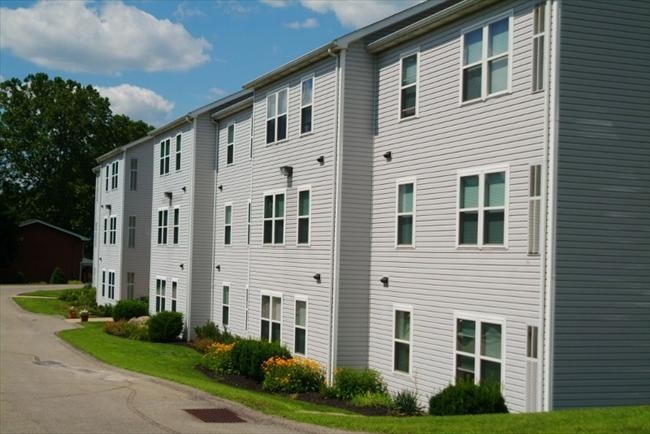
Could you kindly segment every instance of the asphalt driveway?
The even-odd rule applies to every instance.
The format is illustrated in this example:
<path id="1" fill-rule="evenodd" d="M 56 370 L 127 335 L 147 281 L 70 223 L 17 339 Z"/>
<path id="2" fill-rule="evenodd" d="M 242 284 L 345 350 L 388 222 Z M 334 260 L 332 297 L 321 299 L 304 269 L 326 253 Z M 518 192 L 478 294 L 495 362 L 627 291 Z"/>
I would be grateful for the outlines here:
<path id="1" fill-rule="evenodd" d="M 335 431 L 315 426 L 297 423 L 261 414 L 238 404 L 215 397 L 198 390 L 108 366 L 66 344 L 55 335 L 56 331 L 77 327 L 57 317 L 26 313 L 11 300 L 12 295 L 27 291 L 46 288 L 20 286 L 16 287 L 0 286 L 0 433 L 242 433 L 329 433 Z M 227 408 L 246 421 L 245 423 L 204 423 L 182 410 L 200 408 Z"/>

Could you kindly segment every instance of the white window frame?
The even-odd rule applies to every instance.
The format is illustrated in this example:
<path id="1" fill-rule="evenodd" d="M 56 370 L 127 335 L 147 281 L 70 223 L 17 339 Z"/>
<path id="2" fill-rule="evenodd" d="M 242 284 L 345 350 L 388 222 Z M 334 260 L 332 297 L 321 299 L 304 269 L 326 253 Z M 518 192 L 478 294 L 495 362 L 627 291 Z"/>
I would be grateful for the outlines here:
<path id="1" fill-rule="evenodd" d="M 180 133 L 178 133 L 175 137 L 175 162 L 174 167 L 176 172 L 180 171 L 182 168 L 182 137 Z"/>
<path id="2" fill-rule="evenodd" d="M 113 161 L 111 165 L 111 190 L 116 190 L 119 186 L 118 182 L 119 178 L 119 161 Z"/>
<path id="3" fill-rule="evenodd" d="M 494 165 L 468 169 L 462 169 L 457 171 L 456 193 L 456 220 L 455 243 L 457 249 L 500 250 L 508 249 L 509 211 L 509 197 L 510 165 Z M 485 175 L 499 172 L 505 172 L 504 199 L 504 203 L 503 207 L 504 213 L 504 235 L 503 244 L 483 244 L 484 226 L 484 211 L 494 209 L 499 209 L 502 207 L 484 207 L 484 183 Z M 461 179 L 462 177 L 479 175 L 478 208 L 463 208 L 464 211 L 478 211 L 477 244 L 460 244 L 460 217 Z"/>
<path id="4" fill-rule="evenodd" d="M 260 293 L 260 311 L 259 333 L 260 339 L 263 339 L 262 334 L 262 321 L 266 319 L 269 323 L 269 332 L 268 341 L 271 342 L 272 332 L 272 327 L 274 322 L 278 324 L 278 321 L 273 320 L 273 298 L 280 298 L 280 339 L 279 344 L 282 345 L 283 343 L 282 337 L 283 327 L 283 311 L 284 305 L 283 294 L 279 292 L 274 291 L 262 290 Z M 264 296 L 268 296 L 270 305 L 269 306 L 269 318 L 262 317 L 262 300 Z"/>
<path id="5" fill-rule="evenodd" d="M 106 269 L 102 269 L 102 286 L 101 290 L 102 296 L 104 299 L 106 297 L 106 293 L 107 285 L 106 287 L 107 281 L 106 279 L 107 275 L 107 271 Z"/>
<path id="6" fill-rule="evenodd" d="M 103 220 L 103 243 L 105 246 L 108 242 L 108 222 L 109 218 L 108 217 L 104 217 Z"/>
<path id="7" fill-rule="evenodd" d="M 310 247 L 312 239 L 312 232 L 311 228 L 312 222 L 312 208 L 313 200 L 312 189 L 311 185 L 305 185 L 297 188 L 296 203 L 296 246 L 301 247 Z M 299 243 L 299 225 L 300 219 L 304 219 L 308 219 L 308 243 Z M 300 193 L 308 190 L 309 194 L 309 214 L 305 215 L 300 215 Z M 285 204 L 286 202 L 286 196 L 285 198 Z M 285 213 L 286 215 L 286 208 Z"/>
<path id="8" fill-rule="evenodd" d="M 233 232 L 232 225 L 234 210 L 232 202 L 226 202 L 224 205 L 224 232 L 223 245 L 227 247 L 232 245 L 233 237 Z M 229 227 L 230 233 L 229 241 L 230 242 L 226 243 L 226 234 Z M 230 207 L 230 223 L 228 223 L 227 218 L 227 211 Z"/>
<path id="9" fill-rule="evenodd" d="M 115 298 L 115 270 L 108 270 L 108 281 L 107 294 L 107 298 L 114 300 Z"/>
<path id="10" fill-rule="evenodd" d="M 105 167 L 105 191 L 109 191 L 109 187 L 110 169 L 110 164 L 107 164 Z"/>
<path id="11" fill-rule="evenodd" d="M 127 283 L 126 287 L 127 291 L 126 298 L 128 299 L 132 299 L 134 298 L 135 288 L 135 273 L 133 272 L 127 272 Z"/>
<path id="12" fill-rule="evenodd" d="M 309 301 L 307 296 L 301 295 L 294 295 L 294 316 L 293 314 L 294 321 L 294 330 L 293 349 L 294 354 L 298 354 L 304 357 L 308 357 L 308 341 L 309 319 Z M 304 353 L 300 353 L 296 351 L 296 329 L 303 329 L 305 333 L 305 349 Z M 296 323 L 296 319 L 297 307 L 296 309 L 297 302 L 305 302 L 305 325 L 301 326 Z"/>
<path id="13" fill-rule="evenodd" d="M 117 238 L 117 216 L 110 216 L 109 223 L 110 224 L 109 231 L 109 244 L 114 245 L 116 244 Z"/>
<path id="14" fill-rule="evenodd" d="M 412 249 L 416 247 L 416 221 L 417 199 L 417 177 L 405 177 L 396 179 L 395 188 L 395 215 L 394 238 L 394 245 L 396 249 Z M 410 213 L 399 213 L 399 187 L 402 185 L 409 184 L 413 183 L 413 211 Z M 412 244 L 398 244 L 399 216 L 402 215 L 412 215 Z"/>
<path id="15" fill-rule="evenodd" d="M 421 59 L 420 47 L 415 48 L 400 54 L 398 78 L 399 93 L 398 94 L 398 109 L 397 118 L 399 122 L 415 119 L 419 117 L 420 84 L 420 57 Z M 414 114 L 406 117 L 402 117 L 402 90 L 405 88 L 415 86 L 416 91 L 415 110 Z M 403 63 L 404 59 L 409 57 L 416 54 L 416 80 L 414 84 L 406 85 L 402 85 L 402 79 Z"/>
<path id="16" fill-rule="evenodd" d="M 285 87 L 269 93 L 266 95 L 265 102 L 266 100 L 265 109 L 265 130 L 264 141 L 267 146 L 283 142 L 289 139 L 289 113 L 290 91 L 290 87 Z M 278 139 L 278 118 L 283 115 L 286 115 L 286 137 L 282 139 Z M 274 119 L 275 129 L 274 141 L 270 142 L 267 142 L 267 122 L 272 119 Z M 286 113 L 279 113 L 279 95 L 282 91 L 286 91 L 287 98 L 286 107 Z M 268 102 L 271 97 L 275 99 L 275 112 L 274 116 L 268 117 Z"/>
<path id="17" fill-rule="evenodd" d="M 172 213 L 172 245 L 178 245 L 180 241 L 180 206 L 174 206 Z M 178 215 L 178 220 L 176 219 L 176 215 Z"/>
<path id="18" fill-rule="evenodd" d="M 512 93 L 512 75 L 513 53 L 513 36 L 514 12 L 511 8 L 511 10 L 478 22 L 471 26 L 461 29 L 460 36 L 460 64 L 459 97 L 459 105 L 464 105 L 486 100 L 498 96 Z M 505 90 L 487 94 L 488 85 L 488 65 L 491 60 L 505 56 L 501 54 L 488 58 L 489 25 L 506 18 L 509 18 L 508 37 L 509 48 L 507 52 L 508 62 L 508 82 Z M 464 87 L 463 74 L 464 70 L 479 64 L 481 64 L 481 97 L 463 101 L 463 91 Z M 482 51 L 481 60 L 464 66 L 465 39 L 465 35 L 482 27 Z"/>
<path id="19" fill-rule="evenodd" d="M 474 372 L 474 378 L 475 384 L 480 384 L 481 378 L 480 363 L 481 359 L 501 363 L 500 381 L 502 390 L 505 386 L 506 382 L 506 320 L 503 316 L 463 311 L 453 311 L 453 319 L 452 360 L 452 384 L 456 384 L 457 358 L 458 354 L 474 358 L 475 365 Z M 481 335 L 483 323 L 489 323 L 501 325 L 501 359 L 498 360 L 490 357 L 481 355 Z M 457 348 L 458 319 L 475 321 L 475 350 L 474 354 L 458 351 Z"/>
<path id="20" fill-rule="evenodd" d="M 127 248 L 135 248 L 136 236 L 136 227 L 137 223 L 136 216 L 128 216 L 128 231 L 127 244 Z"/>
<path id="21" fill-rule="evenodd" d="M 156 276 L 155 301 L 154 306 L 155 304 L 155 311 L 156 313 L 165 311 L 166 287 L 167 278 L 164 276 Z M 159 281 L 160 283 L 160 288 L 159 285 Z"/>
<path id="22" fill-rule="evenodd" d="M 230 312 L 231 314 L 230 305 L 231 305 L 230 301 L 231 293 L 230 289 L 231 287 L 230 282 L 222 282 L 221 289 L 222 289 L 221 294 L 221 304 L 222 310 L 221 308 L 220 323 L 224 329 L 228 327 L 231 321 L 230 322 L 231 317 Z M 225 288 L 228 288 L 228 304 L 224 303 Z M 224 324 L 224 309 L 227 309 L 228 315 L 228 321 Z"/>
<path id="23" fill-rule="evenodd" d="M 528 361 L 538 362 L 540 358 L 541 351 L 539 325 L 535 324 L 526 324 L 526 357 Z"/>
<path id="24" fill-rule="evenodd" d="M 306 136 L 314 133 L 315 128 L 314 121 L 314 111 L 315 89 L 315 74 L 313 73 L 309 75 L 302 78 L 300 84 L 300 124 L 299 126 L 300 136 Z M 302 113 L 303 109 L 308 107 L 311 106 L 311 127 L 310 131 L 302 132 Z M 312 88 L 311 103 L 303 105 L 303 83 L 310 80 L 312 81 Z"/>
<path id="25" fill-rule="evenodd" d="M 178 303 L 177 304 L 178 296 L 178 279 L 176 278 L 172 278 L 171 281 L 170 303 L 170 309 L 173 313 L 177 311 Z"/>
<path id="26" fill-rule="evenodd" d="M 262 217 L 263 221 L 262 226 L 262 246 L 283 246 L 286 244 L 287 234 L 286 216 L 287 210 L 287 198 L 286 189 L 281 189 L 277 190 L 268 191 L 263 193 L 262 208 Z M 275 217 L 275 207 L 276 195 L 280 194 L 284 194 L 284 213 L 282 217 Z M 284 221 L 283 239 L 283 243 L 275 243 L 275 222 L 280 219 Z M 273 195 L 273 216 L 267 219 L 264 215 L 265 197 Z M 273 222 L 272 227 L 272 241 L 269 243 L 264 242 L 264 221 L 270 220 Z"/>
<path id="27" fill-rule="evenodd" d="M 157 245 L 167 245 L 168 227 L 168 219 L 169 209 L 165 207 L 163 208 L 158 208 L 157 229 Z"/>
<path id="28" fill-rule="evenodd" d="M 226 132 L 227 145 L 226 148 L 226 166 L 230 166 L 234 165 L 235 157 L 235 137 L 236 131 L 235 124 L 236 123 L 232 122 L 227 125 Z M 228 154 L 230 149 L 232 149 L 232 161 L 228 162 Z M 233 132 L 232 137 L 232 141 L 230 141 L 230 129 L 231 127 Z"/>
<path id="29" fill-rule="evenodd" d="M 138 159 L 136 158 L 131 158 L 130 161 L 130 167 L 129 190 L 132 191 L 137 191 L 137 185 L 138 163 Z"/>
<path id="30" fill-rule="evenodd" d="M 170 138 L 165 138 L 160 143 L 159 175 L 162 176 L 168 175 L 170 171 L 170 156 L 171 142 Z"/>
<path id="31" fill-rule="evenodd" d="M 414 310 L 412 305 L 397 304 L 393 304 L 392 315 L 392 334 L 390 342 L 391 342 L 391 372 L 401 375 L 412 377 L 413 375 L 413 357 L 414 353 L 413 348 L 413 338 Z M 396 338 L 396 311 L 409 312 L 410 316 L 410 340 L 408 341 Z M 397 342 L 409 345 L 409 372 L 400 371 L 395 369 L 395 343 Z"/>
<path id="32" fill-rule="evenodd" d="M 540 255 L 542 247 L 542 233 L 541 229 L 542 225 L 542 193 L 544 178 L 544 173 L 542 161 L 531 162 L 528 168 L 529 177 L 528 182 L 529 187 L 528 196 L 528 248 L 527 255 L 537 257 Z M 538 225 L 536 229 L 537 245 L 536 251 L 535 252 L 531 243 L 531 236 L 535 230 L 534 223 L 534 216 L 531 211 L 536 201 L 539 215 Z M 533 195 L 531 188 L 533 185 L 532 173 L 534 167 L 538 167 L 539 187 L 538 195 Z"/>
<path id="33" fill-rule="evenodd" d="M 548 17 L 548 11 L 546 2 L 541 1 L 533 7 L 532 17 L 533 21 L 533 31 L 531 52 L 532 60 L 532 84 L 531 89 L 533 93 L 543 92 L 546 86 L 546 46 L 545 41 L 547 37 Z M 535 27 L 540 24 L 538 16 L 540 9 L 544 14 L 543 20 L 540 21 L 543 26 L 542 31 L 535 32 Z M 538 66 L 542 71 L 541 78 L 539 75 Z"/>

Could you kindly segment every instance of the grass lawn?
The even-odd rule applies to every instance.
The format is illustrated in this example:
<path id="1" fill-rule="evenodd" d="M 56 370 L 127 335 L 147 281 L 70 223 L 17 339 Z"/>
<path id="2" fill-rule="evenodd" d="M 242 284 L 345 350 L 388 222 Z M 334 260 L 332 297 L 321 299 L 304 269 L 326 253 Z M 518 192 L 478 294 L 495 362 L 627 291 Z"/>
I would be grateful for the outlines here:
<path id="1" fill-rule="evenodd" d="M 31 296 L 52 297 L 58 298 L 60 296 L 68 289 L 58 289 L 56 290 L 40 290 L 29 292 L 22 293 L 18 295 Z"/>
<path id="2" fill-rule="evenodd" d="M 57 299 L 67 289 L 60 289 L 58 290 L 41 290 L 23 293 L 18 295 L 45 297 L 55 297 L 50 299 L 44 298 L 43 299 L 14 297 L 13 299 L 21 308 L 34 313 L 56 315 L 67 317 L 70 305 L 66 302 Z"/>
<path id="3" fill-rule="evenodd" d="M 390 433 L 507 433 L 650 433 L 650 406 L 557 411 L 551 413 L 441 417 L 425 416 L 417 417 L 361 416 L 336 409 L 294 400 L 284 397 L 241 389 L 221 384 L 207 378 L 194 368 L 202 355 L 190 348 L 172 344 L 160 344 L 130 340 L 109 335 L 103 332 L 101 325 L 91 323 L 81 328 L 63 331 L 59 334 L 63 339 L 78 348 L 111 365 L 188 385 L 220 397 L 239 402 L 260 411 L 298 421 L 350 430 Z"/>

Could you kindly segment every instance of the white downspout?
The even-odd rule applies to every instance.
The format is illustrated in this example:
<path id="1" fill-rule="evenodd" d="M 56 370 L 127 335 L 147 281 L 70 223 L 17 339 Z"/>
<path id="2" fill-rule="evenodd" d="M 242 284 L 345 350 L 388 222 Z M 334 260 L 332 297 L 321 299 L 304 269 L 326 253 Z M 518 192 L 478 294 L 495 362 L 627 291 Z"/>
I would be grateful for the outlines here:
<path id="1" fill-rule="evenodd" d="M 189 213 L 191 217 L 189 220 L 189 231 L 188 235 L 189 241 L 188 245 L 189 249 L 189 256 L 187 276 L 186 297 L 186 308 L 187 340 L 189 341 L 191 337 L 192 294 L 193 254 L 194 242 L 193 238 L 194 232 L 194 219 L 195 215 L 194 202 L 196 181 L 196 177 L 197 141 L 197 120 L 195 117 L 192 121 L 193 133 L 193 148 L 191 178 L 190 186 L 191 184 Z M 186 116 L 186 121 L 189 121 L 189 116 Z"/>
<path id="2" fill-rule="evenodd" d="M 253 168 L 254 154 L 254 150 L 253 146 L 254 142 L 254 130 L 255 104 L 256 92 L 253 90 L 250 121 L 249 154 L 249 169 L 250 173 L 249 178 L 249 195 L 247 208 L 247 226 L 248 240 L 249 242 L 247 246 L 247 281 L 245 297 L 245 328 L 247 335 L 250 335 L 249 329 L 250 317 L 250 296 L 251 290 L 250 286 L 251 274 L 251 252 L 252 246 L 250 236 L 250 230 L 252 222 L 253 184 L 253 176 L 254 172 Z M 248 213 L 249 208 L 250 210 L 250 216 Z M 250 222 L 248 221 L 248 217 L 250 217 Z"/>
<path id="3" fill-rule="evenodd" d="M 214 304 L 215 282 L 216 277 L 215 272 L 215 264 L 217 252 L 217 243 L 215 231 L 215 227 L 217 217 L 217 207 L 218 195 L 217 190 L 219 170 L 219 163 L 220 125 L 220 121 L 213 119 L 213 123 L 216 125 L 215 144 L 215 152 L 213 168 L 214 172 L 213 191 L 213 195 L 214 199 L 213 204 L 213 217 L 212 222 L 215 222 L 212 226 L 213 233 L 212 256 L 210 291 L 210 313 L 209 320 L 214 322 Z"/>

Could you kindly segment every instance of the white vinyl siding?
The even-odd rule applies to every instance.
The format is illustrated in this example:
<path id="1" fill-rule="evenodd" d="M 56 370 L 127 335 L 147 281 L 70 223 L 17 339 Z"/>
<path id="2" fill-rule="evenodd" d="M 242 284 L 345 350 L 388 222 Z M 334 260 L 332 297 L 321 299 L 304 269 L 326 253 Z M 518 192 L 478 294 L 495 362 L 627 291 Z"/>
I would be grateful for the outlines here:
<path id="1" fill-rule="evenodd" d="M 300 117 L 301 121 L 300 126 L 300 130 L 301 134 L 306 134 L 312 132 L 313 126 L 313 101 L 314 77 L 310 77 L 301 81 L 301 112 Z"/>
<path id="2" fill-rule="evenodd" d="M 135 248 L 136 236 L 136 216 L 129 216 L 128 219 L 128 232 L 127 247 L 130 248 Z"/>
<path id="3" fill-rule="evenodd" d="M 309 187 L 298 188 L 297 220 L 297 245 L 309 245 L 310 241 L 311 209 L 311 191 Z"/>
<path id="4" fill-rule="evenodd" d="M 281 141 L 287 139 L 288 123 L 288 89 L 284 89 L 272 94 L 268 95 L 266 99 L 267 106 L 266 125 L 266 143 L 269 144 Z"/>
<path id="5" fill-rule="evenodd" d="M 505 375 L 503 356 L 504 329 L 505 322 L 502 318 L 490 317 L 468 313 L 457 313 L 455 317 L 455 381 L 471 381 L 476 383 L 487 382 L 501 383 Z"/>
<path id="6" fill-rule="evenodd" d="M 282 333 L 282 296 L 275 294 L 262 292 L 261 301 L 261 324 L 260 335 L 262 340 L 281 343 Z"/>
<path id="7" fill-rule="evenodd" d="M 396 205 L 396 246 L 415 246 L 415 237 L 416 217 L 415 213 L 416 205 L 416 188 L 415 179 L 410 178 L 408 179 L 401 179 L 397 181 L 397 185 L 396 194 L 397 198 Z"/>
<path id="8" fill-rule="evenodd" d="M 417 116 L 418 111 L 417 107 L 418 103 L 419 71 L 419 52 L 405 54 L 401 57 L 400 62 L 400 108 L 399 117 L 402 119 Z"/>

